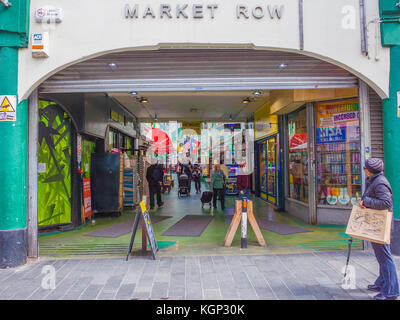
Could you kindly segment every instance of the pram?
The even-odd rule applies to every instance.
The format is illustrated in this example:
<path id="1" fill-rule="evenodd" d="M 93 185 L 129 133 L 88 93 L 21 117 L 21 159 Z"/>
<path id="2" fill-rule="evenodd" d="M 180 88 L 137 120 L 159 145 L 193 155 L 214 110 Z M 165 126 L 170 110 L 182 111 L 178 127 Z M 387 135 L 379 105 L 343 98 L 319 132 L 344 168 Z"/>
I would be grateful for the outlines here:
<path id="1" fill-rule="evenodd" d="M 178 190 L 178 197 L 180 197 L 183 195 L 190 196 L 189 187 L 189 180 L 187 175 L 185 174 L 181 174 L 178 180 L 178 185 L 179 183 Z"/>

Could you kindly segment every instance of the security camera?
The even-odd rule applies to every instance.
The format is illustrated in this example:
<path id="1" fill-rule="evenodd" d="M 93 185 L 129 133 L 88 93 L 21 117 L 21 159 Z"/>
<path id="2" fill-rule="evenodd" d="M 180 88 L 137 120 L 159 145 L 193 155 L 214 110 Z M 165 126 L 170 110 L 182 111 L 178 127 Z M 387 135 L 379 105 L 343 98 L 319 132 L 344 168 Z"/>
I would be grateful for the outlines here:
<path id="1" fill-rule="evenodd" d="M 0 0 L 1 4 L 6 7 L 10 7 L 12 4 L 7 0 Z"/>

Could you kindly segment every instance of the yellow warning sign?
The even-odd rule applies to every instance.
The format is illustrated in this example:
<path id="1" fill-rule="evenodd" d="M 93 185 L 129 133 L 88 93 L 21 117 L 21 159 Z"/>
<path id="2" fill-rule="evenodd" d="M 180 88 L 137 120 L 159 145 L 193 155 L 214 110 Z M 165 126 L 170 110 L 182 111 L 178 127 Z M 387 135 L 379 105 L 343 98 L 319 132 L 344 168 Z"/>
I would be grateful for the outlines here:
<path id="1" fill-rule="evenodd" d="M 16 121 L 16 96 L 2 95 L 0 95 L 0 122 L 3 121 Z"/>

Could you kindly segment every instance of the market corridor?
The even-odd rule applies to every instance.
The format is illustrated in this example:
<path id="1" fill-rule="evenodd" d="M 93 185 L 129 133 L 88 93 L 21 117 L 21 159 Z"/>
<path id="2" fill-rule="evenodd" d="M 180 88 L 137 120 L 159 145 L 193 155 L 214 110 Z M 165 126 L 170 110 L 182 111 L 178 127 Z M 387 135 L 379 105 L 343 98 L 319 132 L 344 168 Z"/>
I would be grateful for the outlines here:
<path id="1" fill-rule="evenodd" d="M 308 231 L 289 234 L 281 234 L 260 228 L 267 245 L 266 247 L 260 247 L 250 226 L 248 226 L 248 248 L 240 249 L 240 230 L 237 231 L 231 247 L 223 247 L 223 241 L 234 213 L 234 203 L 237 197 L 233 196 L 226 196 L 226 210 L 222 211 L 218 202 L 218 210 L 210 209 L 208 204 L 201 208 L 200 194 L 196 194 L 192 185 L 191 197 L 178 198 L 177 191 L 177 182 L 170 193 L 162 194 L 164 206 L 151 212 L 152 223 L 159 249 L 158 256 L 210 255 L 255 254 L 296 253 L 347 250 L 347 237 L 344 233 L 345 226 L 320 225 L 316 226 L 308 225 L 285 212 L 276 212 L 260 198 L 251 197 L 254 204 L 254 213 L 258 222 L 272 221 L 278 226 L 287 226 L 294 227 L 296 231 Z M 68 232 L 43 234 L 39 236 L 40 256 L 63 257 L 80 256 L 88 256 L 125 257 L 129 243 L 131 227 L 126 228 L 126 224 L 133 222 L 136 210 L 124 211 L 120 217 L 95 215 L 96 224 L 92 225 L 90 221 L 78 229 Z M 187 215 L 210 217 L 210 221 L 199 236 L 170 236 L 163 235 L 167 230 Z M 132 253 L 132 258 L 142 255 L 141 248 L 141 230 L 139 229 L 136 236 Z M 110 236 L 97 234 L 113 226 L 117 228 L 125 228 L 126 232 L 118 236 Z M 353 249 L 362 249 L 361 241 L 354 241 Z M 202 183 L 202 192 L 208 188 Z M 93 232 L 97 236 L 90 236 Z"/>

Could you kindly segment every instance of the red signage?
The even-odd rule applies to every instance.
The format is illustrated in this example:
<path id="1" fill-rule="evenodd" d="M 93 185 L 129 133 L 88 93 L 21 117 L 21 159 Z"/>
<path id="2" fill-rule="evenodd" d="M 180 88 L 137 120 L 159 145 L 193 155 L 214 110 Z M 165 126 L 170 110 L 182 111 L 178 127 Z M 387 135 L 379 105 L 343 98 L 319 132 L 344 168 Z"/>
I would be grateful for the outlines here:
<path id="1" fill-rule="evenodd" d="M 92 213 L 91 202 L 91 189 L 90 178 L 84 178 L 83 181 L 83 190 L 84 210 L 84 214 L 85 218 L 86 218 L 90 217 Z"/>
<path id="2" fill-rule="evenodd" d="M 292 149 L 307 149 L 307 134 L 305 133 L 297 133 L 292 136 L 289 141 L 289 148 Z"/>

